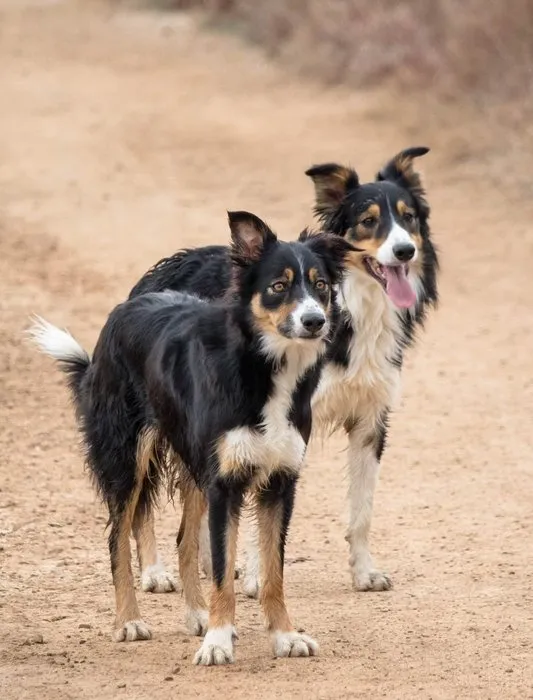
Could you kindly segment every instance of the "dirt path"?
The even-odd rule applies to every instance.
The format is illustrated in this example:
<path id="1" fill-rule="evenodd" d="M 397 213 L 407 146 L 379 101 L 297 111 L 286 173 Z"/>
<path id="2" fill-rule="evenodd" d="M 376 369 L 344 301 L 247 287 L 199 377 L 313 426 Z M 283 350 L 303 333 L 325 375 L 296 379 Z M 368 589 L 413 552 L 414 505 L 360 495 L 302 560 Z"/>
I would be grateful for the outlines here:
<path id="1" fill-rule="evenodd" d="M 122 11 L 114 15 L 97 3 L 22 2 L 5 0 L 0 5 L 0 445 L 0 693 L 2 700 L 219 697 L 245 698 L 533 698 L 533 482 L 531 412 L 533 396 L 532 203 L 506 200 L 478 177 L 459 176 L 447 160 L 444 135 L 398 127 L 397 109 L 381 96 L 354 94 L 297 83 L 229 36 L 201 33 L 192 18 Z M 70 329 L 91 349 L 107 313 L 151 262 L 180 246 L 226 240 L 225 209 L 240 208 L 255 210 L 288 239 L 310 221 L 311 187 L 301 173 L 312 163 L 330 159 L 353 163 L 365 178 L 399 148 L 425 142 L 435 150 L 424 164 L 434 213 L 433 226 L 443 254 L 442 304 L 405 368 L 403 408 L 395 418 L 377 497 L 373 550 L 396 582 L 390 594 L 355 594 L 350 590 L 346 559 L 342 439 L 314 447 L 299 494 L 288 552 L 288 597 L 295 619 L 322 643 L 318 659 L 272 661 L 257 604 L 238 596 L 238 660 L 230 669 L 194 669 L 190 662 L 197 643 L 184 635 L 181 596 L 140 594 L 141 607 L 156 633 L 153 642 L 116 646 L 110 639 L 113 601 L 104 531 L 105 516 L 83 472 L 67 391 L 51 364 L 30 351 L 20 337 L 33 310 Z M 157 526 L 167 561 L 172 562 L 176 515 L 167 505 Z"/>

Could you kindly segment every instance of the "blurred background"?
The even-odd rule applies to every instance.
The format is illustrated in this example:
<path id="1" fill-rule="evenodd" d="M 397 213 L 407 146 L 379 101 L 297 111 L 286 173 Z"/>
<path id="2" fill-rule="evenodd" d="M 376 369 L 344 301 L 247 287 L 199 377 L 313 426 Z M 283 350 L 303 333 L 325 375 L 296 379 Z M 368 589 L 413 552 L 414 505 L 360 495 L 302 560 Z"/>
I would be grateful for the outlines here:
<path id="1" fill-rule="evenodd" d="M 533 239 L 533 3 L 529 0 L 123 0 L 0 0 L 0 617 L 0 696 L 4 699 L 211 698 L 221 692 L 240 697 L 439 699 L 530 698 L 533 642 L 532 469 Z M 238 596 L 239 661 L 232 668 L 200 673 L 190 663 L 196 643 L 185 637 L 181 596 L 141 596 L 140 605 L 155 634 L 152 643 L 116 646 L 110 641 L 113 607 L 105 531 L 106 516 L 83 470 L 74 418 L 62 376 L 27 344 L 22 334 L 33 312 L 67 328 L 91 351 L 109 312 L 154 262 L 182 247 L 228 241 L 226 210 L 247 208 L 266 220 L 283 239 L 295 238 L 312 219 L 313 187 L 303 172 L 313 164 L 335 161 L 353 166 L 366 182 L 396 153 L 413 144 L 432 148 L 419 162 L 430 201 L 432 235 L 441 252 L 440 305 L 405 361 L 402 402 L 393 420 L 376 499 L 372 538 L 377 565 L 390 573 L 396 585 L 389 594 L 353 594 L 347 573 L 345 443 L 341 435 L 313 447 L 300 486 L 287 555 L 287 594 L 294 618 L 322 643 L 317 660 L 271 661 L 257 603 Z M 169 503 L 156 524 L 164 559 L 175 563 L 176 511 Z"/>
<path id="2" fill-rule="evenodd" d="M 530 192 L 530 161 L 533 151 L 533 4 L 528 0 L 369 0 L 305 0 L 260 2 L 252 0 L 152 0 L 156 6 L 171 8 L 201 8 L 207 12 L 210 26 L 232 32 L 262 48 L 266 54 L 292 71 L 325 85 L 346 85 L 358 89 L 385 88 L 390 96 L 390 108 L 399 107 L 405 112 L 394 112 L 397 119 L 423 128 L 448 129 L 448 149 L 451 160 L 460 165 L 473 158 L 482 162 L 487 176 L 501 181 L 503 163 L 513 163 L 512 173 L 508 171 L 503 179 Z"/>

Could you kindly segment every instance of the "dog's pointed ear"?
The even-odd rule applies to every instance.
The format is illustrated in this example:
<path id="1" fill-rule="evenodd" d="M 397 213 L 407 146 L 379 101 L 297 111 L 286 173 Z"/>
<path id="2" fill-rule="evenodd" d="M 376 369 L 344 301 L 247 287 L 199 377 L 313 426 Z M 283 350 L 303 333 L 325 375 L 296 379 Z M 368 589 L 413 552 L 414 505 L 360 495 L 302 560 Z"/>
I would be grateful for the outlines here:
<path id="1" fill-rule="evenodd" d="M 379 181 L 388 181 L 393 182 L 410 191 L 418 201 L 423 211 L 427 214 L 430 210 L 425 198 L 425 190 L 419 173 L 414 170 L 413 160 L 428 153 L 430 149 L 426 147 L 411 147 L 400 152 L 387 163 L 379 172 L 375 179 Z"/>
<path id="2" fill-rule="evenodd" d="M 305 174 L 313 180 L 315 188 L 315 212 L 318 216 L 323 218 L 334 212 L 341 203 L 347 194 L 355 190 L 359 185 L 359 179 L 357 174 L 353 169 L 333 163 L 329 163 L 310 167 Z"/>
<path id="3" fill-rule="evenodd" d="M 298 240 L 306 245 L 316 254 L 321 257 L 325 264 L 332 282 L 334 284 L 340 281 L 344 272 L 348 257 L 353 253 L 362 252 L 343 237 L 334 233 L 324 232 L 313 233 L 306 228 L 300 235 Z"/>
<path id="4" fill-rule="evenodd" d="M 238 211 L 234 212 L 228 212 L 228 219 L 232 240 L 231 251 L 233 261 L 241 265 L 247 265 L 257 261 L 261 256 L 266 247 L 271 244 L 277 242 L 277 238 L 268 225 L 259 218 L 253 214 L 245 211 Z"/>

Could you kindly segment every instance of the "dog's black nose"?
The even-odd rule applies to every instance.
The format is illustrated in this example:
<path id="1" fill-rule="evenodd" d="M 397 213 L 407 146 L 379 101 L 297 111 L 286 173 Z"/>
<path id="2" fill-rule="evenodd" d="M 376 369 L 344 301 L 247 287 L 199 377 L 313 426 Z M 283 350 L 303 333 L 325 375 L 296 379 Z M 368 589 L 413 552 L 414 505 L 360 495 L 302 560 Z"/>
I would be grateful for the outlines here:
<path id="1" fill-rule="evenodd" d="M 411 243 L 399 243 L 393 246 L 393 252 L 395 256 L 399 261 L 403 262 L 407 262 L 413 258 L 415 253 L 415 246 Z"/>
<path id="2" fill-rule="evenodd" d="M 319 331 L 324 325 L 326 319 L 323 315 L 315 312 L 310 312 L 302 315 L 301 320 L 302 325 L 307 331 L 315 333 Z"/>

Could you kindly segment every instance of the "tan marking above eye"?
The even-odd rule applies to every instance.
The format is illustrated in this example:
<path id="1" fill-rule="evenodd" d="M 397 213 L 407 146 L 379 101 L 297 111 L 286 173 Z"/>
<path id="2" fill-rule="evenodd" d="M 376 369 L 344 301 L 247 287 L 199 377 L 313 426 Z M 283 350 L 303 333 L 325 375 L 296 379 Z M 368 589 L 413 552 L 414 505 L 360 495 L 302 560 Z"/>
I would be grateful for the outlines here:
<path id="1" fill-rule="evenodd" d="M 290 286 L 294 280 L 295 274 L 294 270 L 291 268 L 285 268 L 282 275 L 278 278 L 272 281 L 268 287 L 267 292 L 271 294 L 274 293 L 280 293 Z"/>
<path id="2" fill-rule="evenodd" d="M 358 224 L 362 223 L 368 219 L 376 219 L 376 224 L 380 217 L 381 212 L 379 204 L 373 203 L 363 212 L 358 215 Z"/>
<path id="3" fill-rule="evenodd" d="M 407 214 L 414 218 L 416 214 L 413 208 L 408 206 L 406 202 L 402 200 L 398 200 L 396 204 L 396 208 L 399 215 L 403 218 Z"/>
<path id="4" fill-rule="evenodd" d="M 291 283 L 294 281 L 295 274 L 293 269 L 291 268 L 286 268 L 284 271 L 284 275 L 285 275 L 288 282 Z"/>
<path id="5" fill-rule="evenodd" d="M 318 269 L 313 267 L 309 269 L 308 275 L 309 279 L 312 283 L 315 283 L 319 275 L 319 273 Z"/>

